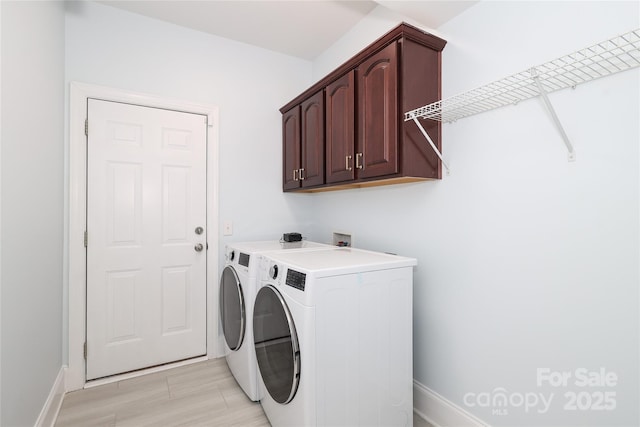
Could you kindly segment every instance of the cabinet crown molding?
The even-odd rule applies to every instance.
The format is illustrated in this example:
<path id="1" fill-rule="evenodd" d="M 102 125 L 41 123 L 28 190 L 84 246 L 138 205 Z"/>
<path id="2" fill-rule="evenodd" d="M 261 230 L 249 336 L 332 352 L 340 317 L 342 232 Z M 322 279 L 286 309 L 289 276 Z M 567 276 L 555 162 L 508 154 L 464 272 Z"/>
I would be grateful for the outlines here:
<path id="1" fill-rule="evenodd" d="M 435 51 L 440 52 L 443 50 L 447 42 L 436 36 L 409 24 L 403 22 L 373 42 L 319 81 L 292 100 L 280 108 L 280 112 L 284 113 L 307 98 L 323 88 L 352 69 L 354 69 L 365 59 L 373 53 L 383 48 L 391 42 L 402 38 L 414 41 L 423 45 Z"/>

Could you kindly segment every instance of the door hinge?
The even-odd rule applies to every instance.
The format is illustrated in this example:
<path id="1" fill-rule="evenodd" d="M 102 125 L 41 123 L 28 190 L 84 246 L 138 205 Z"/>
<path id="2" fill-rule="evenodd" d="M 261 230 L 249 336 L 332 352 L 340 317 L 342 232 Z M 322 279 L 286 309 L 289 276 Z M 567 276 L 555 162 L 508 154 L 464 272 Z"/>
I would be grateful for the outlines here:
<path id="1" fill-rule="evenodd" d="M 88 119 L 89 118 L 85 119 L 84 130 L 85 131 L 85 135 L 88 136 Z"/>
<path id="2" fill-rule="evenodd" d="M 83 350 L 84 358 L 86 361 L 87 357 L 87 343 L 85 340 Z"/>
<path id="3" fill-rule="evenodd" d="M 85 229 L 84 234 L 84 247 L 87 248 L 88 246 L 88 233 Z"/>

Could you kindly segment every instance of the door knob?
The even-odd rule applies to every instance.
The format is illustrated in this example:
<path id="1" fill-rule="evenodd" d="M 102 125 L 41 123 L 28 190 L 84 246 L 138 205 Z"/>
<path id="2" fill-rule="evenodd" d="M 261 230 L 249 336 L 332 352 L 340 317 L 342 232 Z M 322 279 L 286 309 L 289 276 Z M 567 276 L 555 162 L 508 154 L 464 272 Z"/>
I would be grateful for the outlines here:
<path id="1" fill-rule="evenodd" d="M 194 246 L 194 250 L 197 252 L 201 252 L 202 251 L 204 247 L 203 244 L 199 243 Z"/>

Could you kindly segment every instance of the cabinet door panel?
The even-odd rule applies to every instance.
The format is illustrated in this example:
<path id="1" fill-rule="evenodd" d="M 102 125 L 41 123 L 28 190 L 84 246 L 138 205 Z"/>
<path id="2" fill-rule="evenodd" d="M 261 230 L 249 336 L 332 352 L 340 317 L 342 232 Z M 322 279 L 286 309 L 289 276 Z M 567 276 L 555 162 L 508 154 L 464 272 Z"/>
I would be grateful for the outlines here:
<path id="1" fill-rule="evenodd" d="M 354 122 L 355 118 L 354 101 L 355 94 L 354 87 L 355 72 L 351 71 L 328 86 L 326 91 L 326 183 L 332 183 L 351 180 L 355 179 L 354 158 Z"/>
<path id="2" fill-rule="evenodd" d="M 301 183 L 298 179 L 298 170 L 300 167 L 300 106 L 296 106 L 283 114 L 283 190 L 299 188 Z"/>
<path id="3" fill-rule="evenodd" d="M 366 60 L 358 67 L 358 147 L 357 152 L 362 154 L 361 162 L 362 168 L 357 171 L 358 178 L 368 178 L 398 173 L 398 75 L 397 44 L 393 43 Z"/>
<path id="4" fill-rule="evenodd" d="M 314 186 L 324 184 L 324 151 L 325 147 L 324 142 L 325 129 L 324 114 L 324 92 L 320 91 L 305 101 L 301 104 L 302 123 L 302 158 L 301 183 L 302 187 Z"/>

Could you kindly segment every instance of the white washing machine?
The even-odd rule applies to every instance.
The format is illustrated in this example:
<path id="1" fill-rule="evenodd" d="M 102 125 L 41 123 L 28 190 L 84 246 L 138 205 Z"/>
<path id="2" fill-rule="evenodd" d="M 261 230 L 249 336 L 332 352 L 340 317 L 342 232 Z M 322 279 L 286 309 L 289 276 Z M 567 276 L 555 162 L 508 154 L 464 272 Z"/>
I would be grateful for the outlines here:
<path id="1" fill-rule="evenodd" d="M 255 302 L 253 322 L 254 344 L 260 374 L 258 380 L 263 396 L 261 403 L 272 426 L 413 426 L 412 309 L 413 267 L 417 264 L 415 259 L 348 248 L 336 248 L 309 252 L 268 253 L 260 256 L 259 287 Z"/>
<path id="2" fill-rule="evenodd" d="M 256 401 L 260 400 L 257 381 L 257 367 L 252 338 L 252 322 L 253 306 L 256 293 L 256 275 L 258 263 L 256 257 L 258 253 L 271 251 L 308 250 L 332 248 L 328 245 L 304 240 L 299 242 L 261 241 L 255 242 L 232 243 L 226 246 L 225 255 L 225 267 L 221 275 L 219 295 L 219 307 L 221 324 L 225 343 L 225 354 L 227 363 L 237 382 L 251 400 Z"/>

